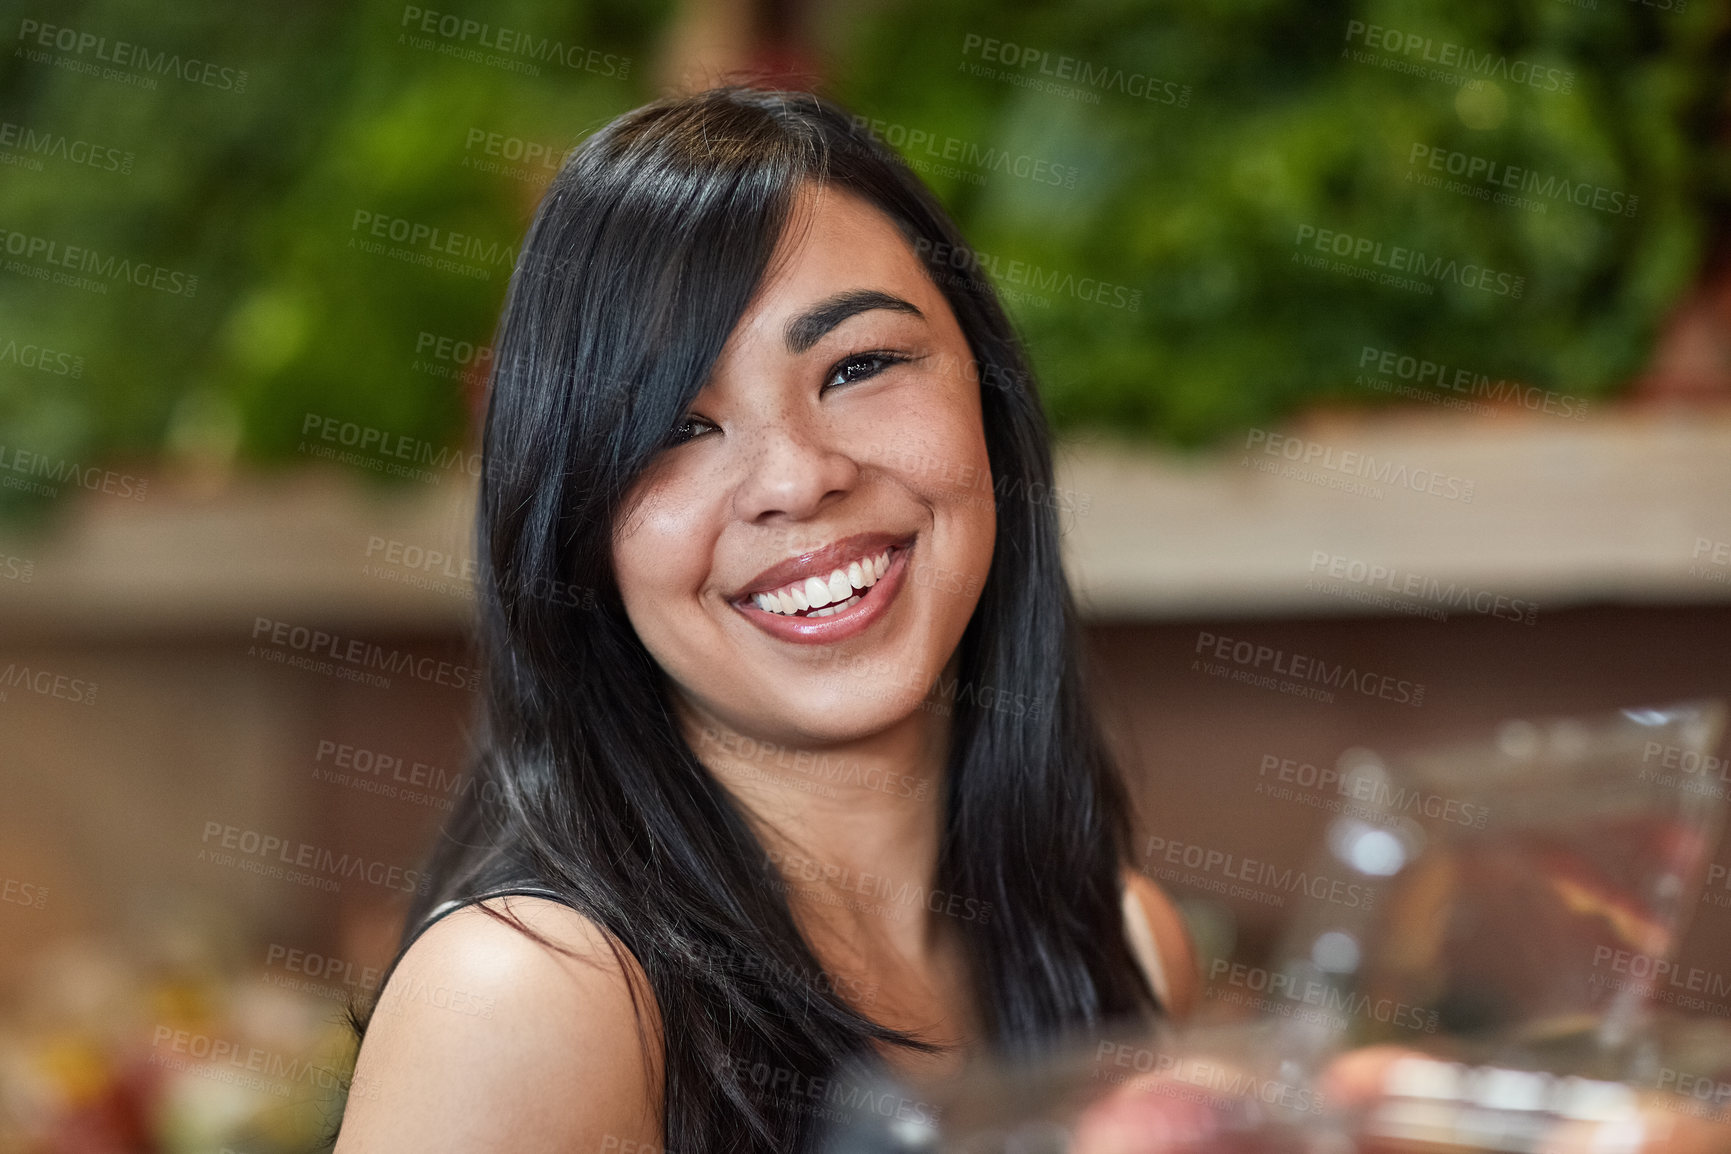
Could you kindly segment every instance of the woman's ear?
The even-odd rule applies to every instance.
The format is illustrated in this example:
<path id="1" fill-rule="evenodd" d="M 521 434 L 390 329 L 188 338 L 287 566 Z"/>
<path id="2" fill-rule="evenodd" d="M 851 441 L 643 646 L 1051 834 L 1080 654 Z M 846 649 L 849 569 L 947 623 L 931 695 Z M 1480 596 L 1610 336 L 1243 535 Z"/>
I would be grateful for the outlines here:
<path id="1" fill-rule="evenodd" d="M 1126 897 L 1140 905 L 1152 935 L 1161 970 L 1166 980 L 1166 1010 L 1173 1019 L 1181 1020 L 1193 1013 L 1201 993 L 1201 975 L 1190 936 L 1182 916 L 1175 905 L 1158 884 L 1134 868 L 1126 866 L 1124 872 Z"/>

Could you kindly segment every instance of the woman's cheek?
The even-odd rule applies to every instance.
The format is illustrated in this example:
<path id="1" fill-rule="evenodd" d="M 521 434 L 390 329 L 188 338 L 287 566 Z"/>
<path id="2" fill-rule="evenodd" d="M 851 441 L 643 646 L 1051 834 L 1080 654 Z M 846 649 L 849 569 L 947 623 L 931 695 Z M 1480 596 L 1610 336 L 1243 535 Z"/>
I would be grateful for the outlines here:
<path id="1" fill-rule="evenodd" d="M 893 473 L 901 484 L 930 505 L 956 509 L 978 508 L 982 497 L 989 503 L 992 486 L 977 401 L 961 391 L 961 382 L 929 382 L 927 388 L 886 392 L 870 417 L 870 438 L 862 458 Z"/>
<path id="2" fill-rule="evenodd" d="M 684 600 L 696 601 L 694 593 L 708 569 L 708 551 L 713 544 L 704 511 L 714 496 L 705 497 L 701 485 L 670 477 L 643 492 L 631 514 L 623 520 L 624 530 L 615 551 L 616 565 L 628 606 L 636 613 L 665 615 Z"/>

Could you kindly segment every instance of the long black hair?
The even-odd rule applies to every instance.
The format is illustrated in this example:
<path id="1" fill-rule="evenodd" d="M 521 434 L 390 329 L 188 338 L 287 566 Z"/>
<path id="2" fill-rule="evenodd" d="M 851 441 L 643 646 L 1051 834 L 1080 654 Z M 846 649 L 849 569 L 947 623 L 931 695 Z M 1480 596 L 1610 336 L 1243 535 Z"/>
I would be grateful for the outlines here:
<path id="1" fill-rule="evenodd" d="M 897 223 L 952 308 L 977 363 L 996 510 L 996 551 L 960 649 L 936 888 L 966 898 L 965 949 L 989 1044 L 1006 1056 L 1032 1056 L 1072 1031 L 1158 1012 L 1124 937 L 1122 873 L 1130 838 L 1128 801 L 1085 699 L 1077 611 L 1062 570 L 1048 428 L 1023 352 L 982 268 L 935 197 L 899 158 L 833 103 L 810 94 L 730 87 L 656 101 L 612 120 L 568 156 L 539 206 L 515 268 L 495 345 L 477 520 L 479 638 L 485 671 L 478 758 L 430 861 L 431 884 L 412 909 L 397 961 L 435 906 L 522 884 L 545 888 L 595 922 L 639 961 L 664 1025 L 662 1108 L 665 1147 L 682 1152 L 800 1149 L 815 1128 L 813 1101 L 787 1095 L 788 1075 L 815 1078 L 870 1057 L 872 1039 L 928 1051 L 936 1047 L 874 1022 L 829 982 L 792 915 L 776 869 L 736 804 L 680 734 L 659 669 L 626 617 L 611 570 L 611 535 L 626 491 L 665 445 L 749 304 L 806 181 L 849 190 Z"/>

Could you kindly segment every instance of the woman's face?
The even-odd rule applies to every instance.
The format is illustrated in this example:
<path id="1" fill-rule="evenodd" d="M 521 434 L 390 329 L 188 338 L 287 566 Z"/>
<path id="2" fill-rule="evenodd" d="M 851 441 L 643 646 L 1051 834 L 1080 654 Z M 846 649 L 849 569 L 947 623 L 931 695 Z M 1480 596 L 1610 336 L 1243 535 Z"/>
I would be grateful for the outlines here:
<path id="1" fill-rule="evenodd" d="M 615 571 L 629 620 L 668 677 L 682 713 L 763 740 L 805 747 L 866 737 L 911 716 L 946 667 L 975 608 L 994 551 L 995 515 L 976 370 L 964 335 L 946 302 L 891 219 L 851 193 L 813 187 L 802 197 L 762 286 L 732 334 L 677 436 L 629 493 L 612 546 Z"/>

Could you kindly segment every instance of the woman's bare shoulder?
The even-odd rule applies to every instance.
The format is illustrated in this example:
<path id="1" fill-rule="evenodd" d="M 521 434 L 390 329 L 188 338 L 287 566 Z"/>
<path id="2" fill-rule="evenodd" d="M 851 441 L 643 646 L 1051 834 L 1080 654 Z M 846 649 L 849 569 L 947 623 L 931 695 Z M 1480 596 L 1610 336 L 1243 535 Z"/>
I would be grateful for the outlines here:
<path id="1" fill-rule="evenodd" d="M 335 1154 L 510 1150 L 514 1153 L 635 1148 L 631 1143 L 660 1143 L 661 1042 L 654 1000 L 637 960 L 589 919 L 556 900 L 514 895 L 463 907 L 436 922 L 407 950 L 382 991 L 362 1044 Z M 550 949 L 480 907 L 507 913 L 567 953 Z M 642 1007 L 649 1054 L 643 1055 L 636 1007 Z"/>
<path id="2" fill-rule="evenodd" d="M 1167 984 L 1168 1003 L 1166 1009 L 1174 1018 L 1184 1018 L 1192 1012 L 1201 994 L 1201 976 L 1193 945 L 1184 919 L 1173 901 L 1155 881 L 1127 864 L 1124 869 L 1126 892 L 1139 903 L 1146 916 Z"/>

